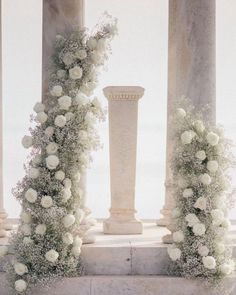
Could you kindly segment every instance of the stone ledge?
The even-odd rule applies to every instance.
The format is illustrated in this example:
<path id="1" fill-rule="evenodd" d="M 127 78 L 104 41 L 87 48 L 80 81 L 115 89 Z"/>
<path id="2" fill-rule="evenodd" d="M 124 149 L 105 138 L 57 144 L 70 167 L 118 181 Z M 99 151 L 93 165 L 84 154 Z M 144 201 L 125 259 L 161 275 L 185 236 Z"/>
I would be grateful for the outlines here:
<path id="1" fill-rule="evenodd" d="M 206 287 L 201 281 L 193 280 L 188 280 L 179 277 L 163 276 L 83 276 L 85 277 L 73 278 L 66 278 L 55 283 L 50 288 L 36 287 L 30 292 L 30 295 L 109 295 L 174 295 L 218 295 L 223 294 L 222 291 L 218 291 L 212 288 Z M 236 275 L 229 277 L 225 282 L 225 287 L 227 290 L 227 295 L 236 295 L 236 290 L 235 285 Z M 10 291 L 6 284 L 5 276 L 2 272 L 0 276 L 1 295 L 10 295 Z"/>

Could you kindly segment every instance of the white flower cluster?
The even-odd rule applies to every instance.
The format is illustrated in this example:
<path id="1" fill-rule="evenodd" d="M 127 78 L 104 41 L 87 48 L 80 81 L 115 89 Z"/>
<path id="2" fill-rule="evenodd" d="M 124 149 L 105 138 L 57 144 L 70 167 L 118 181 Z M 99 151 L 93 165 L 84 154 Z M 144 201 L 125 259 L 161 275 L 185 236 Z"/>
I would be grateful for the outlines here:
<path id="1" fill-rule="evenodd" d="M 199 277 L 200 274 L 208 280 L 214 281 L 214 277 L 223 277 L 230 274 L 234 271 L 234 265 L 227 242 L 226 237 L 227 230 L 229 229 L 230 223 L 227 217 L 227 206 L 225 194 L 229 193 L 230 185 L 229 179 L 226 175 L 226 169 L 232 165 L 232 160 L 229 155 L 228 150 L 230 146 L 220 130 L 215 127 L 213 132 L 201 119 L 194 117 L 193 112 L 189 112 L 179 107 L 176 112 L 174 141 L 175 146 L 173 150 L 175 151 L 172 158 L 172 171 L 174 180 L 173 184 L 176 206 L 172 213 L 172 222 L 174 230 L 172 234 L 174 244 L 168 248 L 168 252 L 169 256 L 173 262 L 175 273 L 187 277 Z"/>
<path id="2" fill-rule="evenodd" d="M 79 258 L 82 244 L 82 234 L 86 229 L 81 230 L 80 224 L 87 215 L 80 207 L 82 192 L 80 180 L 80 176 L 88 166 L 91 151 L 99 147 L 99 140 L 95 127 L 97 120 L 104 120 L 105 113 L 97 98 L 90 98 L 97 84 L 98 67 L 103 65 L 107 57 L 107 51 L 115 31 L 116 21 L 108 16 L 108 22 L 97 27 L 98 31 L 89 37 L 87 30 L 78 30 L 66 38 L 57 35 L 53 63 L 48 83 L 49 87 L 44 103 L 38 102 L 34 105 L 36 127 L 30 130 L 31 134 L 23 137 L 22 144 L 27 149 L 32 148 L 32 158 L 26 170 L 27 174 L 15 190 L 14 194 L 22 203 L 21 223 L 13 239 L 13 245 L 18 262 L 14 264 L 13 269 L 14 276 L 11 280 L 17 292 L 22 293 L 26 291 L 31 281 L 35 280 L 35 276 L 49 277 L 76 275 L 80 270 Z M 7 254 L 7 249 L 0 247 L 0 256 Z"/>

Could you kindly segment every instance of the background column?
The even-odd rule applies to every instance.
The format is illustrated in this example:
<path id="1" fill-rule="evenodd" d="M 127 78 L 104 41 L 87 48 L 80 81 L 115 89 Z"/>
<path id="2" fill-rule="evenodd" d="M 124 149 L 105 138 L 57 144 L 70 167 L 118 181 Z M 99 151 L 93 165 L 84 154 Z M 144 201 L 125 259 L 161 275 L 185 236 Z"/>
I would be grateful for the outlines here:
<path id="1" fill-rule="evenodd" d="M 171 194 L 171 188 L 172 178 L 170 168 L 170 161 L 172 154 L 172 144 L 170 134 L 170 117 L 173 111 L 174 101 L 183 95 L 188 97 L 192 103 L 198 110 L 209 105 L 209 109 L 203 114 L 205 120 L 215 123 L 216 110 L 215 75 L 215 0 L 169 0 L 169 32 L 168 55 L 168 92 L 167 115 L 167 132 L 166 155 L 166 180 L 165 184 L 166 188 L 164 208 L 161 211 L 163 218 L 158 221 L 158 225 L 167 226 L 170 222 L 171 212 L 174 205 L 173 198 Z"/>
<path id="2" fill-rule="evenodd" d="M 108 98 L 109 114 L 109 131 L 110 153 L 110 176 L 111 202 L 110 217 L 103 222 L 104 233 L 109 234 L 138 234 L 142 233 L 142 223 L 135 218 L 135 188 L 136 166 L 137 129 L 138 105 L 138 100 L 143 96 L 144 90 L 142 87 L 132 87 L 112 86 L 104 88 L 104 95 Z"/>

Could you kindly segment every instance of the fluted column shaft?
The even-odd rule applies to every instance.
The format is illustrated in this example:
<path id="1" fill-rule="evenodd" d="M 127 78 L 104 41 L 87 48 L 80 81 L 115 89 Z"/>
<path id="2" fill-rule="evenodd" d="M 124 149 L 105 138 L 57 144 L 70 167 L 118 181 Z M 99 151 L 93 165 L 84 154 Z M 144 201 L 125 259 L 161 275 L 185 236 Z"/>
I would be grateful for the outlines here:
<path id="1" fill-rule="evenodd" d="M 104 95 L 108 98 L 109 116 L 109 130 L 110 152 L 110 177 L 111 201 L 110 218 L 104 221 L 104 233 L 111 234 L 137 234 L 142 233 L 142 223 L 135 218 L 135 186 L 136 164 L 137 129 L 138 105 L 138 101 L 143 95 L 144 89 L 140 87 L 130 87 L 112 86 L 104 88 Z"/>
<path id="2" fill-rule="evenodd" d="M 204 119 L 215 124 L 216 109 L 215 78 L 216 74 L 215 67 L 215 0 L 169 0 L 169 33 L 168 56 L 168 92 L 167 115 L 167 131 L 166 154 L 166 184 L 165 205 L 161 212 L 164 217 L 158 221 L 158 224 L 166 226 L 170 221 L 171 211 L 174 205 L 173 197 L 171 194 L 171 187 L 172 179 L 170 167 L 170 163 L 173 151 L 171 137 L 171 132 L 170 117 L 172 116 L 175 100 L 180 98 L 183 95 L 188 97 L 197 110 L 201 110 L 205 106 L 209 105 L 209 109 L 203 112 Z"/>

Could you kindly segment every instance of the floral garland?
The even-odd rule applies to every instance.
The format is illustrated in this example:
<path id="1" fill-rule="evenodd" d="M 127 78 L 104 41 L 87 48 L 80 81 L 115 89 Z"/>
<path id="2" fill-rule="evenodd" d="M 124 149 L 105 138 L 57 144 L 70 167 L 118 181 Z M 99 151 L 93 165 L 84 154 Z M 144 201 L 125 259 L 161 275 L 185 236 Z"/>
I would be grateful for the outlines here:
<path id="1" fill-rule="evenodd" d="M 225 138 L 222 127 L 212 128 L 209 126 L 205 126 L 200 116 L 195 114 L 194 109 L 190 109 L 186 112 L 183 108 L 177 108 L 176 113 L 173 119 L 173 129 L 174 153 L 172 159 L 173 183 L 173 195 L 175 199 L 176 206 L 172 213 L 172 230 L 174 243 L 168 249 L 168 253 L 172 261 L 172 270 L 174 274 L 183 276 L 187 278 L 203 278 L 212 283 L 222 281 L 220 280 L 234 271 L 234 262 L 231 257 L 231 251 L 226 236 L 230 225 L 230 221 L 227 217 L 227 210 L 231 203 L 233 192 L 231 188 L 230 179 L 226 174 L 226 170 L 232 166 L 233 162 L 233 158 L 230 152 L 231 145 L 230 141 Z"/>
<path id="2" fill-rule="evenodd" d="M 69 276 L 81 274 L 81 268 L 80 256 L 82 241 L 80 226 L 85 214 L 81 207 L 81 200 L 82 190 L 80 178 L 91 160 L 91 151 L 99 147 L 99 139 L 95 127 L 96 121 L 104 119 L 104 112 L 97 98 L 90 98 L 97 84 L 98 68 L 102 66 L 107 58 L 107 52 L 110 48 L 110 41 L 116 33 L 116 20 L 106 14 L 105 19 L 95 28 L 95 32 L 91 36 L 85 29 L 75 31 L 67 38 L 56 36 L 55 51 L 49 75 L 49 90 L 44 100 L 45 103 L 35 103 L 34 110 L 37 115 L 32 117 L 32 121 L 36 121 L 36 126 L 30 129 L 31 136 L 23 136 L 22 144 L 26 148 L 32 148 L 29 162 L 26 166 L 26 175 L 14 191 L 14 195 L 20 202 L 22 207 L 21 220 L 17 233 L 12 237 L 12 244 L 15 255 L 15 261 L 9 272 L 9 278 L 16 293 L 27 293 L 31 285 L 60 276 Z"/>

